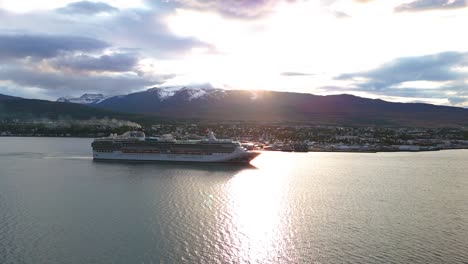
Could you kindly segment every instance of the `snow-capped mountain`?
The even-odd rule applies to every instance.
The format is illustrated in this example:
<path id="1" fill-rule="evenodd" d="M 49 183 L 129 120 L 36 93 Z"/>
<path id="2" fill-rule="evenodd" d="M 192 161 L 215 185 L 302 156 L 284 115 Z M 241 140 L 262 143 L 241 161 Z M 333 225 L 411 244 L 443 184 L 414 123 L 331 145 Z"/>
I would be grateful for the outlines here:
<path id="1" fill-rule="evenodd" d="M 75 97 L 67 96 L 57 99 L 57 102 L 63 102 L 83 104 L 99 104 L 115 96 L 117 100 L 125 97 L 143 93 L 154 98 L 158 99 L 160 101 L 164 101 L 172 97 L 174 97 L 188 101 L 206 96 L 210 97 L 217 96 L 222 96 L 226 90 L 215 88 L 208 84 L 205 85 L 177 86 L 165 86 L 152 88 L 142 92 L 127 95 L 109 96 L 105 97 L 104 95 L 100 94 L 85 94 L 80 97 Z"/>
<path id="2" fill-rule="evenodd" d="M 68 96 L 57 99 L 57 102 L 78 103 L 76 104 L 93 104 L 97 103 L 105 98 L 103 94 L 83 94 L 82 96 L 77 98 L 75 97 Z"/>
<path id="3" fill-rule="evenodd" d="M 168 86 L 162 87 L 152 88 L 146 91 L 146 92 L 150 93 L 154 93 L 158 95 L 160 100 L 162 101 L 174 96 L 181 96 L 185 97 L 185 99 L 189 101 L 208 95 L 215 93 L 221 93 L 225 90 L 220 89 L 216 89 L 209 85 L 205 86 Z"/>
<path id="4" fill-rule="evenodd" d="M 149 115 L 158 117 L 190 120 L 194 119 L 215 120 L 232 120 L 306 122 L 321 124 L 361 125 L 416 126 L 453 126 L 468 125 L 468 109 L 417 103 L 392 103 L 377 99 L 369 99 L 346 94 L 340 95 L 319 96 L 311 94 L 285 92 L 238 90 L 226 90 L 215 88 L 209 85 L 201 86 L 159 87 L 140 92 L 100 99 L 88 105 L 94 107 L 120 112 Z"/>
<path id="5" fill-rule="evenodd" d="M 145 91 L 109 98 L 93 105 L 101 108 L 112 109 L 116 111 L 136 113 L 153 114 L 170 115 L 185 116 L 187 113 L 189 117 L 197 116 L 200 111 L 208 111 L 213 107 L 221 108 L 237 102 L 239 103 L 252 102 L 262 97 L 254 91 L 243 91 L 227 90 L 215 88 L 208 84 L 205 85 L 175 86 L 167 86 L 151 88 Z"/>

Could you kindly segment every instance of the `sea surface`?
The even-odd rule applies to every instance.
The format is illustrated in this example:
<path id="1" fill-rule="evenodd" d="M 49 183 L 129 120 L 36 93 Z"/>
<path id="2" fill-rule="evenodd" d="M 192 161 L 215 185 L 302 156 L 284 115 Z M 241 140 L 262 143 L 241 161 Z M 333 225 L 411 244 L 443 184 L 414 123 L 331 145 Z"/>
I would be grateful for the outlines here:
<path id="1" fill-rule="evenodd" d="M 223 164 L 121 163 L 93 162 L 91 158 L 91 139 L 57 138 L 4 138 L 0 139 L 0 263 L 58 263 L 133 263 L 137 264 L 162 263 L 468 263 L 468 150 L 410 153 L 298 153 L 264 152 L 247 167 Z"/>

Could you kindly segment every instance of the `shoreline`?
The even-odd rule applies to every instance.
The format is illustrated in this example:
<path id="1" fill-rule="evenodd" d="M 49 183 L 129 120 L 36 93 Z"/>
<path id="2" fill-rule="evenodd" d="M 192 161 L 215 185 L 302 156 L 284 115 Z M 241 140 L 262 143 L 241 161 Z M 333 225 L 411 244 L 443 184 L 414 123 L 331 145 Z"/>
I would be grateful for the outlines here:
<path id="1" fill-rule="evenodd" d="M 468 146 L 462 146 L 458 147 L 446 148 L 428 149 L 410 150 L 407 149 L 403 150 L 393 149 L 371 150 L 317 150 L 319 149 L 304 151 L 289 151 L 275 150 L 255 149 L 255 151 L 270 152 L 285 152 L 304 153 L 313 152 L 336 153 L 363 153 L 374 154 L 379 153 L 402 152 L 414 153 L 419 152 L 431 152 L 447 150 L 464 150 L 462 149 L 468 150 Z M 55 136 L 47 135 L 49 136 L 41 135 L 0 135 L 0 138 L 63 138 L 67 138 L 74 139 L 72 138 L 83 139 L 94 139 L 98 137 L 96 136 Z M 424 147 L 426 146 L 412 145 L 418 147 Z M 385 146 L 390 147 L 391 145 Z"/>
<path id="2" fill-rule="evenodd" d="M 350 153 L 358 153 L 371 154 L 386 153 L 405 152 L 409 153 L 428 152 L 434 152 L 452 150 L 468 150 L 468 147 L 464 147 L 462 148 L 446 148 L 434 150 L 395 150 L 373 151 L 355 151 L 347 150 L 349 151 L 339 150 L 334 150 L 336 151 L 330 150 L 331 151 L 323 150 L 320 151 L 316 150 L 312 150 L 307 152 L 297 151 L 299 152 L 292 151 L 270 150 L 255 150 L 257 151 L 268 152 L 297 153 Z"/>

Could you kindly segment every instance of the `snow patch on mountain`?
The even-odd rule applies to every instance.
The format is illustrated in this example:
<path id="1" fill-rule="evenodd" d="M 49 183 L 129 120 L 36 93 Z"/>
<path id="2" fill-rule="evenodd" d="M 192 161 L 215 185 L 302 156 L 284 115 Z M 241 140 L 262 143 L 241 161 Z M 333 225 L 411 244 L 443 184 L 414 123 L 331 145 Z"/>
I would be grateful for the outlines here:
<path id="1" fill-rule="evenodd" d="M 109 99 L 112 98 L 116 97 L 119 98 L 124 96 L 119 95 L 121 96 L 106 96 L 99 100 L 94 103 L 94 104 L 98 104 L 104 102 L 104 101 Z"/>
<path id="2" fill-rule="evenodd" d="M 250 91 L 251 94 L 250 99 L 250 100 L 254 101 L 257 100 L 258 96 L 256 92 L 254 91 Z"/>
<path id="3" fill-rule="evenodd" d="M 82 96 L 77 98 L 75 97 L 67 96 L 57 99 L 57 102 L 78 103 L 76 104 L 92 104 L 96 103 L 101 100 L 105 98 L 102 94 L 83 94 Z"/>
<path id="4" fill-rule="evenodd" d="M 147 90 L 147 92 L 152 92 L 157 93 L 161 101 L 167 100 L 169 98 L 182 93 L 187 95 L 186 100 L 191 101 L 194 99 L 201 98 L 205 96 L 221 89 L 217 89 L 208 84 L 202 85 L 180 86 L 166 86 L 154 88 Z"/>
<path id="5" fill-rule="evenodd" d="M 195 90 L 190 90 L 190 96 L 188 100 L 190 101 L 194 99 L 199 98 L 203 96 L 207 93 L 207 91 L 202 89 L 196 89 L 198 90 L 193 89 Z"/>
<path id="6" fill-rule="evenodd" d="M 179 89 L 178 87 L 166 87 L 164 88 L 155 88 L 151 89 L 151 92 L 155 92 L 158 94 L 159 98 L 161 101 L 166 100 L 166 99 L 175 95 L 176 91 L 180 90 Z"/>
<path id="7" fill-rule="evenodd" d="M 63 96 L 65 97 L 61 97 L 56 100 L 58 102 L 68 102 L 73 99 L 74 99 L 74 97 L 68 96 Z"/>
<path id="8" fill-rule="evenodd" d="M 164 101 L 174 96 L 178 96 L 186 101 L 190 101 L 201 98 L 205 98 L 216 99 L 225 96 L 226 92 L 224 89 L 215 88 L 209 84 L 199 84 L 201 85 L 177 86 L 164 86 L 152 88 L 140 93 L 144 93 L 155 94 L 159 101 Z M 105 96 L 101 94 L 85 94 L 80 97 L 65 96 L 58 99 L 57 98 L 57 102 L 62 102 L 84 104 L 92 104 L 96 105 L 102 103 L 107 100 L 111 98 L 123 98 L 128 95 L 121 95 Z"/>

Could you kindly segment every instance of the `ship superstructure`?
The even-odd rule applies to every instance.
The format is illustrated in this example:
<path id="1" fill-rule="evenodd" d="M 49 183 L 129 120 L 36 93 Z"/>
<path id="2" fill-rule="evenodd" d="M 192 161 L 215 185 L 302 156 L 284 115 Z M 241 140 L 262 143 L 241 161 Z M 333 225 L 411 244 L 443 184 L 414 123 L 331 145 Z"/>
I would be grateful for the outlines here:
<path id="1" fill-rule="evenodd" d="M 111 134 L 109 137 L 95 139 L 92 144 L 93 152 L 93 159 L 98 160 L 126 160 L 149 161 L 175 161 L 198 162 L 227 162 L 248 163 L 261 153 L 248 151 L 241 146 L 239 142 L 228 139 L 216 139 L 213 132 L 209 132 L 207 139 L 197 140 L 175 140 L 172 135 L 168 134 L 158 137 L 146 137 L 144 133 L 140 131 L 130 131 L 120 135 Z"/>

